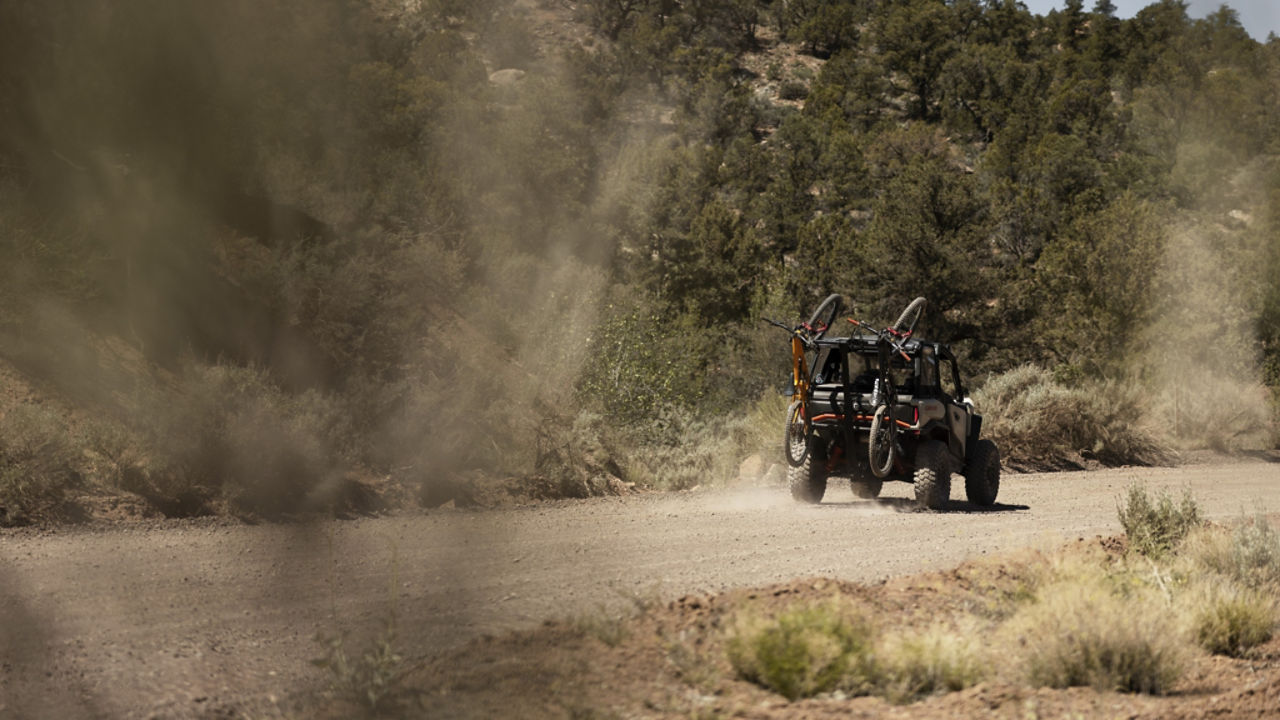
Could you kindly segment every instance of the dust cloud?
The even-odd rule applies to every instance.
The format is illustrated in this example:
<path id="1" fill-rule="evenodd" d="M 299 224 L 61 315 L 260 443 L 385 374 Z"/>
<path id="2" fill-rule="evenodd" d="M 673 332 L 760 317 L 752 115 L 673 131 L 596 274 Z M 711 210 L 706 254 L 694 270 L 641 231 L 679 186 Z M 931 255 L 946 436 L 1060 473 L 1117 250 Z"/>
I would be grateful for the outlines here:
<path id="1" fill-rule="evenodd" d="M 279 509 L 321 467 L 327 485 L 348 472 L 386 472 L 430 495 L 438 478 L 476 471 L 511 473 L 530 464 L 535 431 L 543 424 L 561 422 L 605 293 L 613 246 L 609 231 L 639 171 L 633 161 L 652 137 L 622 121 L 602 134 L 581 119 L 585 106 L 552 50 L 509 40 L 531 9 L 521 4 L 484 3 L 465 11 L 444 3 L 250 2 L 91 1 L 7 2 L 0 16 L 0 209 L 9 238 L 1 328 L 5 359 L 128 427 L 145 444 L 167 447 L 143 471 L 148 492 L 173 495 L 177 475 L 199 475 L 203 487 L 263 466 L 250 485 L 283 478 L 276 497 L 247 500 Z M 500 87 L 490 73 L 519 69 Z"/>
<path id="2" fill-rule="evenodd" d="M 629 190 L 651 135 L 620 121 L 602 134 L 582 122 L 583 102 L 555 59 L 532 43 L 485 43 L 487 28 L 516 32 L 522 18 L 501 9 L 468 27 L 466 4 L 407 3 L 288 0 L 203 3 L 192 0 L 18 0 L 0 5 L 0 359 L 81 420 L 87 451 L 113 469 L 110 481 L 178 517 L 225 510 L 270 518 L 315 509 L 361 510 L 377 505 L 360 487 L 392 484 L 432 505 L 473 472 L 511 473 L 531 465 L 537 433 L 572 418 L 570 397 L 606 293 L 613 218 L 634 200 Z M 263 546 L 264 588 L 291 581 L 274 571 L 331 553 L 367 553 L 380 566 L 385 550 L 326 543 L 324 532 L 300 526 L 292 539 Z M 515 82 L 499 89 L 488 76 L 499 69 L 522 69 Z M 6 609 L 3 625 L 22 619 Z"/>
<path id="3" fill-rule="evenodd" d="M 1138 335 L 1139 357 L 1132 367 L 1155 388 L 1154 417 L 1164 434 L 1171 435 L 1179 446 L 1190 449 L 1205 447 L 1221 451 L 1264 448 L 1270 440 L 1271 412 L 1260 369 L 1261 351 L 1257 333 L 1261 289 L 1266 282 L 1265 241 L 1248 212 L 1236 209 L 1215 222 L 1182 217 L 1169 222 L 1161 261 L 1154 271 L 1154 322 Z M 1240 169 L 1237 184 L 1248 182 L 1252 169 Z"/>

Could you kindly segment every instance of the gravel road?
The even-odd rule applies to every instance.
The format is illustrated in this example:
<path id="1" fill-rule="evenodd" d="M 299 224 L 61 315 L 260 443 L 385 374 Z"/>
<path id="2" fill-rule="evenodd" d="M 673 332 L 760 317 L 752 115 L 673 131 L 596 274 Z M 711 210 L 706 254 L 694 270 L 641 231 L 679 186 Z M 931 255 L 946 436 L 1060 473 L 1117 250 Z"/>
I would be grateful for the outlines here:
<path id="1" fill-rule="evenodd" d="M 844 482 L 835 481 L 821 506 L 797 506 L 781 487 L 634 496 L 479 512 L 446 510 L 411 516 L 294 525 L 244 525 L 224 521 L 172 522 L 103 528 L 0 531 L 0 718 L 275 716 L 291 695 L 322 687 L 326 677 L 307 661 L 322 654 L 315 634 L 350 633 L 349 646 L 359 648 L 394 615 L 399 649 L 414 658 L 488 634 L 535 626 L 544 619 L 623 606 L 633 594 L 674 596 L 818 575 L 868 581 L 946 567 L 983 554 L 1118 531 L 1116 501 L 1134 481 L 1154 489 L 1190 489 L 1209 518 L 1230 519 L 1259 510 L 1280 511 L 1280 464 L 1246 461 L 1169 469 L 1128 469 L 1037 475 L 1006 475 L 997 508 L 981 511 L 961 501 L 962 481 L 953 483 L 953 506 L 943 514 L 909 512 L 910 485 L 889 484 L 881 501 L 856 501 Z"/>

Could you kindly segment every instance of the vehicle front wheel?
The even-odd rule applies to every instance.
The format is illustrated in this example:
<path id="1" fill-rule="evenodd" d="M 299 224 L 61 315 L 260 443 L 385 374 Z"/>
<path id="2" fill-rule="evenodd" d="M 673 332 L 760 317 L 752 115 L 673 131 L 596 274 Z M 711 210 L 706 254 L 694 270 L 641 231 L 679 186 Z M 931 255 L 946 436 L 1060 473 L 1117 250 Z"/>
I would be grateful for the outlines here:
<path id="1" fill-rule="evenodd" d="M 964 472 L 965 480 L 966 496 L 971 503 L 981 506 L 990 506 L 994 504 L 999 490 L 1001 467 L 999 451 L 996 445 L 990 439 L 981 439 L 973 451 L 972 456 Z"/>
<path id="2" fill-rule="evenodd" d="M 828 477 L 826 461 L 814 458 L 812 453 L 808 453 L 801 465 L 788 467 L 788 482 L 791 494 L 796 501 L 813 504 L 821 502 L 826 490 Z"/>
<path id="3" fill-rule="evenodd" d="M 937 510 L 943 508 L 949 500 L 950 490 L 950 470 L 948 460 L 949 449 L 945 443 L 935 440 L 931 440 L 921 444 L 917 450 L 913 480 L 916 503 L 919 509 Z"/>

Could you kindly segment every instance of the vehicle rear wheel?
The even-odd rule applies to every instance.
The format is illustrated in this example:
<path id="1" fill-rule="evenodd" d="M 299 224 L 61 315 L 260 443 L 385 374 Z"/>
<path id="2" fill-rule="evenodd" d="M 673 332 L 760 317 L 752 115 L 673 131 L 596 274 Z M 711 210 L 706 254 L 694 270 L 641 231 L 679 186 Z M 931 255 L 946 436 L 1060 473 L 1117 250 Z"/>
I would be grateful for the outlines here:
<path id="1" fill-rule="evenodd" d="M 789 467 L 798 467 L 805 462 L 809 454 L 810 444 L 809 430 L 807 420 L 804 416 L 804 409 L 800 401 L 793 401 L 787 409 L 784 445 L 784 453 Z"/>
<path id="2" fill-rule="evenodd" d="M 949 500 L 950 490 L 950 472 L 948 460 L 949 449 L 945 443 L 935 440 L 929 440 L 919 446 L 916 453 L 916 467 L 913 479 L 916 504 L 919 509 L 937 510 L 943 508 Z"/>
<path id="3" fill-rule="evenodd" d="M 994 504 L 999 490 L 1001 468 L 999 451 L 996 445 L 990 439 L 981 439 L 973 451 L 972 456 L 964 472 L 967 499 L 973 504 L 986 507 Z"/>
<path id="4" fill-rule="evenodd" d="M 813 504 L 821 502 L 826 490 L 828 477 L 826 462 L 822 460 L 817 460 L 809 453 L 801 465 L 788 468 L 788 482 L 791 495 L 796 501 Z"/>

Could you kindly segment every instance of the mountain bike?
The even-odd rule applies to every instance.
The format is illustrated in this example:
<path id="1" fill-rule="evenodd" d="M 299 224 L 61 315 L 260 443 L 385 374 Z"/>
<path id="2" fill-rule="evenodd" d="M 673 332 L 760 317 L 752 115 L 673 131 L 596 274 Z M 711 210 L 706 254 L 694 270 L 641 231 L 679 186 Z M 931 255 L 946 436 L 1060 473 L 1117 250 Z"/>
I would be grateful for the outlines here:
<path id="1" fill-rule="evenodd" d="M 809 410 L 810 390 L 810 374 L 806 354 L 814 349 L 816 341 L 822 338 L 830 328 L 843 305 L 841 295 L 831 294 L 819 305 L 808 321 L 792 327 L 772 319 L 764 318 L 766 322 L 782 329 L 790 335 L 792 366 L 791 402 L 787 410 L 784 441 L 784 455 L 789 465 L 799 468 L 808 457 L 812 444 L 811 414 Z"/>
<path id="2" fill-rule="evenodd" d="M 853 318 L 848 318 L 849 322 L 877 336 L 878 374 L 873 388 L 871 404 L 874 408 L 868 439 L 868 460 L 874 477 L 883 479 L 890 474 L 900 453 L 898 442 L 899 425 L 910 426 L 897 418 L 895 411 L 898 400 L 898 394 L 891 371 L 893 355 L 898 355 L 909 364 L 912 359 L 903 346 L 911 336 L 922 314 L 926 302 L 923 297 L 918 297 L 907 306 L 894 324 L 881 330 Z"/>

